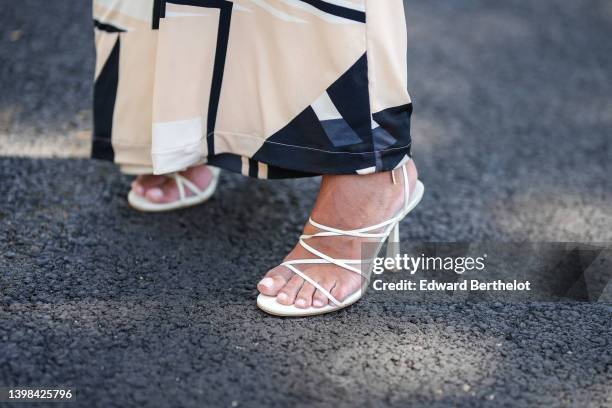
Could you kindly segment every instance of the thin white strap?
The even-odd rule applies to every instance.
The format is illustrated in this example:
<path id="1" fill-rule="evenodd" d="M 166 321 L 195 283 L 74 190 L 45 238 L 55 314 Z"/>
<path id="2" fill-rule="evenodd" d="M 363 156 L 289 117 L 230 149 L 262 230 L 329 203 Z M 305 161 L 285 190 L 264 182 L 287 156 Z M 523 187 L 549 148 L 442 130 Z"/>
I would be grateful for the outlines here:
<path id="1" fill-rule="evenodd" d="M 332 294 L 311 278 L 292 265 L 290 264 L 286 264 L 287 269 L 288 268 L 308 282 L 321 292 L 330 300 L 336 305 L 340 307 L 344 304 L 336 299 Z"/>
<path id="2" fill-rule="evenodd" d="M 328 262 L 358 274 L 362 276 L 367 279 L 367 277 L 363 276 L 362 271 L 356 268 L 349 264 L 333 258 L 318 250 L 305 243 L 304 240 L 300 239 L 299 243 L 308 251 L 314 255 L 318 256 L 323 259 L 328 261 Z"/>
<path id="3" fill-rule="evenodd" d="M 179 191 L 179 196 L 181 201 L 185 199 L 185 193 L 184 186 L 182 180 L 183 179 L 178 173 L 174 173 L 170 175 L 167 176 L 174 179 Z"/>
<path id="4" fill-rule="evenodd" d="M 357 233 L 353 232 L 341 233 L 337 231 L 319 232 L 311 235 L 305 234 L 302 235 L 301 238 L 308 239 L 315 237 L 325 237 L 346 236 L 350 236 L 362 238 L 383 238 L 386 236 L 384 232 L 378 233 Z"/>
<path id="5" fill-rule="evenodd" d="M 307 259 L 284 261 L 282 265 L 289 264 L 295 265 L 296 264 L 330 264 L 330 262 L 324 259 L 312 258 L 313 259 Z M 365 263 L 361 260 L 357 260 L 352 259 L 348 260 L 338 260 L 340 261 L 349 264 L 360 264 Z"/>
<path id="6" fill-rule="evenodd" d="M 407 173 L 405 163 L 403 166 L 402 164 L 402 169 L 404 185 L 404 211 L 405 213 L 409 205 L 410 194 L 410 190 L 409 181 Z"/>
<path id="7" fill-rule="evenodd" d="M 211 172 L 215 178 L 218 177 L 221 171 L 219 168 L 212 166 L 207 166 L 207 167 Z"/>
<path id="8" fill-rule="evenodd" d="M 188 179 L 184 177 L 179 174 L 176 174 L 175 177 L 177 184 L 182 184 L 179 188 L 183 187 L 183 192 L 185 185 L 193 194 L 197 195 L 201 193 L 202 192 L 199 188 L 198 186 Z"/>
<path id="9" fill-rule="evenodd" d="M 308 222 L 317 228 L 336 235 L 346 235 L 360 237 L 368 237 L 377 238 L 386 237 L 387 233 L 368 233 L 367 231 L 375 230 L 392 224 L 402 216 L 402 210 L 397 215 L 385 221 L 375 225 L 370 226 L 352 230 L 343 230 L 327 226 L 314 221 L 312 218 L 309 218 Z M 309 236 L 312 237 L 316 235 L 316 234 Z M 324 236 L 326 235 L 318 235 L 320 236 Z M 329 236 L 327 233 L 326 236 Z"/>

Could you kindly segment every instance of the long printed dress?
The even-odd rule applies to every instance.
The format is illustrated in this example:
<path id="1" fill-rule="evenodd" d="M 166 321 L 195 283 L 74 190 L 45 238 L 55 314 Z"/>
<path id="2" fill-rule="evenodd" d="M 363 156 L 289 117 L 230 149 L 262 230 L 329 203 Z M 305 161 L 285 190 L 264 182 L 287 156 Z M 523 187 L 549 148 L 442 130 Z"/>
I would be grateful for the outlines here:
<path id="1" fill-rule="evenodd" d="M 252 177 L 279 178 L 332 174 L 365 174 L 393 169 L 409 156 L 411 147 L 410 124 L 412 105 L 407 89 L 407 36 L 403 0 L 93 0 L 97 58 L 95 74 L 93 157 L 113 160 L 127 172 L 165 174 L 203 162 Z"/>

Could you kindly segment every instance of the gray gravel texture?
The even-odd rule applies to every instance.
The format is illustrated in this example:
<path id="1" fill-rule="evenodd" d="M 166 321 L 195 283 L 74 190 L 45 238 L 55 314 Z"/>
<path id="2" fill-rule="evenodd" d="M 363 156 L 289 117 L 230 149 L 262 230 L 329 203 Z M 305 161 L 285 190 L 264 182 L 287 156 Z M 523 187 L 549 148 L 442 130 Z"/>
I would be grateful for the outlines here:
<path id="1" fill-rule="evenodd" d="M 69 384 L 77 389 L 78 406 L 101 407 L 415 406 L 540 407 L 612 407 L 612 305 L 605 303 L 458 303 L 413 301 L 409 296 L 373 292 L 355 306 L 330 316 L 293 320 L 269 317 L 255 308 L 255 284 L 264 271 L 276 264 L 293 245 L 316 194 L 317 180 L 262 182 L 224 173 L 217 195 L 204 206 L 165 215 L 143 215 L 130 210 L 124 198 L 130 182 L 111 165 L 82 159 L 0 158 L 0 385 L 32 386 Z M 606 0 L 546 0 L 538 1 L 433 0 L 409 3 L 411 90 L 415 104 L 414 135 L 416 160 L 428 191 L 424 201 L 402 230 L 405 241 L 612 241 L 612 98 L 612 4 Z M 0 152 L 8 155 L 16 136 L 23 147 L 37 143 L 63 151 L 74 134 L 89 129 L 93 53 L 89 1 L 0 0 Z"/>

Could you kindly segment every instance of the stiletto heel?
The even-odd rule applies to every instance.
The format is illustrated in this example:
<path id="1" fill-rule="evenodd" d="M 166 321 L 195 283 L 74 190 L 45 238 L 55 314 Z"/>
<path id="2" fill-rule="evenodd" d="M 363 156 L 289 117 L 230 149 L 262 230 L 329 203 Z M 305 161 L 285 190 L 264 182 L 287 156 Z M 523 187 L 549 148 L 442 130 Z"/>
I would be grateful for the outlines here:
<path id="1" fill-rule="evenodd" d="M 400 248 L 399 225 L 399 221 L 392 230 L 387 241 L 386 258 L 396 258 L 400 253 Z M 399 269 L 390 269 L 393 271 L 397 271 Z"/>
<path id="2" fill-rule="evenodd" d="M 356 302 L 364 295 L 368 285 L 371 270 L 364 271 L 363 265 L 368 265 L 372 261 L 359 259 L 348 260 L 334 258 L 310 246 L 306 241 L 312 238 L 347 236 L 361 238 L 378 239 L 378 245 L 374 257 L 379 254 L 386 240 L 388 242 L 387 257 L 399 255 L 399 223 L 404 218 L 418 205 L 424 195 L 424 185 L 417 179 L 415 191 L 411 193 L 405 163 L 400 166 L 403 178 L 404 200 L 402 208 L 391 218 L 378 224 L 353 230 L 343 230 L 323 225 L 310 218 L 308 222 L 321 231 L 314 234 L 300 236 L 299 243 L 302 247 L 316 258 L 302 259 L 286 261 L 282 265 L 311 284 L 328 298 L 331 303 L 321 308 L 298 308 L 293 305 L 288 306 L 277 302 L 276 296 L 258 295 L 257 304 L 260 309 L 272 315 L 297 317 L 324 314 L 345 308 Z M 360 275 L 364 280 L 362 288 L 349 296 L 342 302 L 337 299 L 317 282 L 300 270 L 298 266 L 311 264 L 333 264 L 339 267 Z M 392 172 L 392 178 L 395 185 L 397 181 Z"/>

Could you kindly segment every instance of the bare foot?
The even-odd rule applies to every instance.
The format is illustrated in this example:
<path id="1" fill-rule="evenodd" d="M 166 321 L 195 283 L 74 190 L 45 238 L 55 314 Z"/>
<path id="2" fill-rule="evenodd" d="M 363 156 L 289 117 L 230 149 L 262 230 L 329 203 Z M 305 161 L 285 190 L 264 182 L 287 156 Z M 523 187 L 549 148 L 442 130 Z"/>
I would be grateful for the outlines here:
<path id="1" fill-rule="evenodd" d="M 398 182 L 393 184 L 390 172 L 367 175 L 324 176 L 311 218 L 321 224 L 345 230 L 349 230 L 377 224 L 395 215 L 403 205 L 404 191 L 401 171 L 395 170 L 395 176 Z M 319 290 L 283 265 L 271 269 L 258 284 L 258 289 L 263 295 L 276 296 L 278 302 L 284 305 L 294 305 L 299 308 L 323 307 L 329 303 L 329 299 Z M 329 292 L 338 300 L 342 302 L 361 287 L 363 277 L 359 275 L 333 264 L 315 264 L 311 265 L 299 265 L 299 269 Z M 369 239 L 343 236 L 341 237 L 316 237 L 307 241 L 314 248 L 334 258 L 341 259 L 361 259 L 361 245 Z M 284 260 L 317 258 L 298 243 Z M 411 160 L 406 166 L 411 191 L 414 191 L 417 178 L 417 169 Z M 304 234 L 312 234 L 320 231 L 308 222 L 304 229 Z"/>
<path id="2" fill-rule="evenodd" d="M 179 200 L 180 196 L 179 190 L 174 179 L 162 175 L 158 176 L 154 175 L 144 175 L 137 178 L 132 184 L 132 188 L 135 193 L 144 197 L 148 200 L 154 203 L 169 203 Z M 179 174 L 191 181 L 201 190 L 205 189 L 213 179 L 213 174 L 207 166 L 203 165 L 199 165 L 190 168 L 180 173 Z M 190 189 L 186 188 L 184 194 L 188 197 L 194 195 Z"/>

